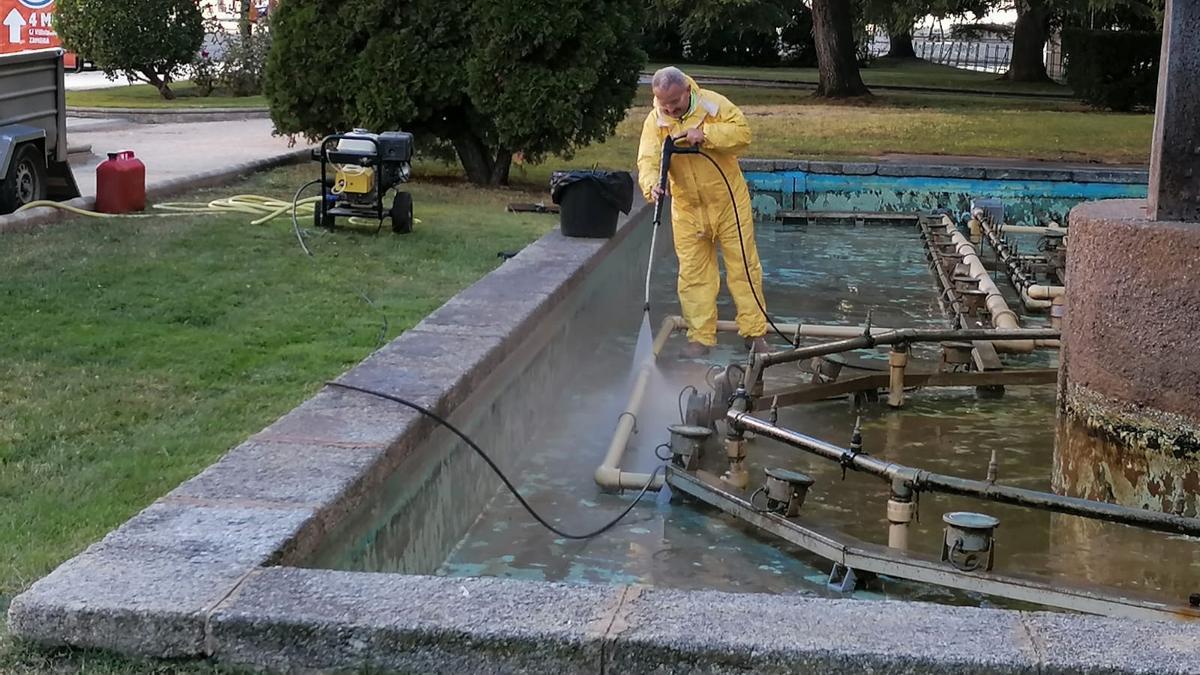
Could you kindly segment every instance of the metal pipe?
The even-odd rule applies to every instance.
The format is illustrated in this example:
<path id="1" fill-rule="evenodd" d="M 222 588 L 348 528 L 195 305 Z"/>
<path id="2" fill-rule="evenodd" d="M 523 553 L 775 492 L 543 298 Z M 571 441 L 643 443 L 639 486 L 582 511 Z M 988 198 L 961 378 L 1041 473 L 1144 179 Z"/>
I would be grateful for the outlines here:
<path id="1" fill-rule="evenodd" d="M 1037 340 L 1048 341 L 1060 338 L 1060 331 L 1051 329 L 923 329 L 910 328 L 893 330 L 882 334 L 867 336 L 860 333 L 857 337 L 777 352 L 754 355 L 754 362 L 766 367 L 827 355 L 891 344 L 954 341 Z"/>
<path id="2" fill-rule="evenodd" d="M 891 577 L 1076 611 L 1122 617 L 1167 621 L 1200 619 L 1200 612 L 1192 607 L 1166 604 L 1150 598 L 1142 598 L 1126 590 L 1115 591 L 1059 581 L 1045 581 L 984 571 L 965 572 L 936 559 L 916 553 L 902 552 L 863 542 L 836 530 L 806 524 L 796 519 L 758 509 L 749 502 L 744 494 L 729 491 L 719 481 L 700 472 L 691 473 L 668 465 L 667 482 L 675 491 L 692 496 L 774 536 L 846 568 Z"/>
<path id="3" fill-rule="evenodd" d="M 893 408 L 902 408 L 904 403 L 904 386 L 905 372 L 908 361 L 908 349 L 902 344 L 893 345 L 889 358 L 889 368 L 890 372 L 888 405 Z"/>
<path id="4" fill-rule="evenodd" d="M 1029 278 L 1014 258 L 1009 248 L 1000 237 L 996 230 L 985 220 L 980 223 L 983 233 L 1006 267 L 1010 280 L 1019 291 L 1023 305 L 1029 310 L 1044 310 L 1049 309 L 1054 298 L 1065 294 L 1065 286 L 1039 285 Z M 1037 230 L 1062 231 L 1062 228 L 1024 228 Z M 1000 231 L 1014 231 L 1010 227 L 1002 226 Z"/>
<path id="5" fill-rule="evenodd" d="M 892 487 L 892 493 L 887 503 L 887 518 L 889 522 L 888 541 L 889 549 L 908 550 L 909 532 L 909 524 L 914 519 L 915 511 L 915 506 L 912 499 L 913 494 L 912 489 L 902 481 L 894 481 Z"/>
<path id="6" fill-rule="evenodd" d="M 859 336 L 863 334 L 865 329 L 861 326 L 814 324 L 776 323 L 776 325 L 781 332 L 799 337 L 818 338 L 841 338 Z M 736 321 L 728 321 L 720 320 L 717 325 L 718 332 L 736 332 L 738 328 Z M 894 329 L 881 327 L 871 327 L 872 334 L 884 334 Z"/>
<path id="7" fill-rule="evenodd" d="M 1031 298 L 1037 300 L 1050 301 L 1061 296 L 1065 296 L 1066 292 L 1065 286 L 1039 285 L 1029 285 L 1024 292 Z"/>
<path id="8" fill-rule="evenodd" d="M 962 256 L 964 264 L 968 266 L 970 275 L 979 281 L 979 290 L 987 294 L 985 302 L 991 317 L 993 327 L 1006 329 L 1019 328 L 1020 324 L 1018 316 L 1008 306 L 999 289 L 991 279 L 974 246 L 958 230 L 952 219 L 944 216 L 943 221 L 947 232 L 956 246 L 957 252 Z M 1032 340 L 998 342 L 994 344 L 997 350 L 1022 353 L 1032 352 L 1036 346 Z"/>
<path id="9" fill-rule="evenodd" d="M 840 464 L 850 469 L 878 476 L 890 482 L 901 480 L 915 491 L 937 492 L 973 497 L 978 499 L 1029 507 L 1087 518 L 1136 526 L 1158 531 L 1200 537 L 1200 519 L 1186 517 L 1059 495 L 934 473 L 882 460 L 774 425 L 743 412 L 731 409 L 725 418 L 731 427 L 753 432 Z"/>
<path id="10" fill-rule="evenodd" d="M 1006 224 L 1000 226 L 1001 231 L 1006 233 L 1025 234 L 1063 234 L 1065 235 L 1069 232 L 1069 228 L 1053 226 L 1030 226 L 1010 225 Z"/>

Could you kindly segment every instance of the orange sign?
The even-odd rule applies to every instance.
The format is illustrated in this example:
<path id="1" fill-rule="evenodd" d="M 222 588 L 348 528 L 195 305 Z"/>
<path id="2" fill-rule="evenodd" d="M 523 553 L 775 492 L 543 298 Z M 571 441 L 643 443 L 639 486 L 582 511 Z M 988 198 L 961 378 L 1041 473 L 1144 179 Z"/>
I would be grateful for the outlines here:
<path id="1" fill-rule="evenodd" d="M 0 53 L 8 53 L 61 47 L 61 42 L 53 27 L 54 0 L 0 0 Z"/>

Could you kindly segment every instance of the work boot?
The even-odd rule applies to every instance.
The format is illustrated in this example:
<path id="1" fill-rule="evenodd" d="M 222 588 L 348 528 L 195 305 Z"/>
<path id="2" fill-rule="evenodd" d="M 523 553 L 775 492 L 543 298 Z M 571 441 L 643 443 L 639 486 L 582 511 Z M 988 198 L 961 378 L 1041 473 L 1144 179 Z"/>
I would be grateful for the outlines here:
<path id="1" fill-rule="evenodd" d="M 693 341 L 689 341 L 687 345 L 681 350 L 681 357 L 689 359 L 697 359 L 706 356 L 710 353 L 710 347 L 702 343 Z"/>
<path id="2" fill-rule="evenodd" d="M 745 344 L 747 349 L 754 353 L 762 354 L 769 353 L 771 350 L 769 345 L 765 339 L 765 336 L 758 336 L 760 337 L 746 339 Z"/>

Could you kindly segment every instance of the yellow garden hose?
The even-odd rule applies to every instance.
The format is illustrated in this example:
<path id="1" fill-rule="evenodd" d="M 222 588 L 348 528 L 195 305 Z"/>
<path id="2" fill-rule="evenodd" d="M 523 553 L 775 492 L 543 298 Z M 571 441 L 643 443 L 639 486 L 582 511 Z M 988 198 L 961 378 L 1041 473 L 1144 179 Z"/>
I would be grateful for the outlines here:
<path id="1" fill-rule="evenodd" d="M 223 215 L 242 213 L 255 217 L 250 225 L 261 225 L 277 218 L 292 216 L 293 202 L 260 195 L 242 194 L 206 202 L 168 202 L 152 205 L 152 208 L 166 213 L 110 214 L 87 210 L 63 203 L 46 200 L 30 202 L 17 209 L 17 213 L 39 207 L 51 207 L 86 217 L 107 218 L 149 218 L 176 215 Z M 296 217 L 313 216 L 314 205 L 321 197 L 311 197 L 296 202 Z M 351 218 L 350 222 L 357 225 L 371 224 L 369 219 Z M 414 224 L 421 221 L 414 219 Z"/>
<path id="2" fill-rule="evenodd" d="M 257 217 L 249 224 L 260 225 L 276 218 L 290 214 L 293 207 L 292 202 L 258 195 L 234 195 L 205 203 L 197 202 L 169 202 L 153 205 L 152 208 L 166 213 L 109 214 L 80 208 L 63 203 L 46 200 L 30 202 L 17 209 L 17 213 L 34 208 L 45 207 L 54 208 L 87 217 L 104 218 L 151 218 L 172 215 L 225 215 L 235 213 L 242 213 Z M 299 201 L 296 205 L 296 217 L 313 215 L 314 205 L 321 198 L 312 197 Z"/>

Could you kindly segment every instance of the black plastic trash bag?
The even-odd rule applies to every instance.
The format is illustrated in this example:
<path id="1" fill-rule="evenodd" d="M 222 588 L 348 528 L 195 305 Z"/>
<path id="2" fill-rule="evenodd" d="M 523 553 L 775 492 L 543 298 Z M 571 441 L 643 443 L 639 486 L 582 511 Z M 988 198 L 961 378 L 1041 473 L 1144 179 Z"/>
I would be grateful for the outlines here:
<path id="1" fill-rule="evenodd" d="M 555 172 L 551 178 L 551 194 L 553 202 L 561 206 L 560 213 L 561 230 L 566 237 L 607 238 L 615 234 L 620 212 L 629 213 L 632 207 L 634 186 L 631 173 L 623 171 L 605 171 L 578 170 Z"/>
<path id="2" fill-rule="evenodd" d="M 555 171 L 551 177 L 550 186 L 552 201 L 559 205 L 567 187 L 580 183 L 588 183 L 605 199 L 611 203 L 613 207 L 628 215 L 632 207 L 634 192 L 634 183 L 631 173 L 624 171 L 583 170 Z"/>

